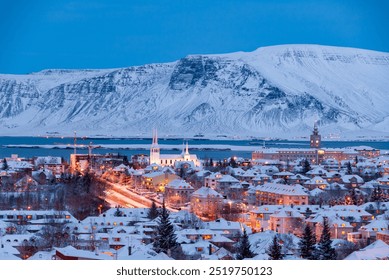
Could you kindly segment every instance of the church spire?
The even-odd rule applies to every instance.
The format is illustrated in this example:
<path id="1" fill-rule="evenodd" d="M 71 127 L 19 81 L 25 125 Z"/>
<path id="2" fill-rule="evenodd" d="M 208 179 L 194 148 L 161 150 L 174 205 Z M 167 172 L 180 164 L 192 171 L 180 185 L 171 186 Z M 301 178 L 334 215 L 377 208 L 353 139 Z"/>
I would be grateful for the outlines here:
<path id="1" fill-rule="evenodd" d="M 154 145 L 158 145 L 158 142 L 157 129 L 153 129 L 152 144 L 152 145 L 156 146 Z"/>
<path id="2" fill-rule="evenodd" d="M 156 163 L 159 164 L 160 162 L 160 149 L 158 143 L 157 129 L 153 129 L 152 138 L 152 144 L 150 150 L 150 164 Z"/>

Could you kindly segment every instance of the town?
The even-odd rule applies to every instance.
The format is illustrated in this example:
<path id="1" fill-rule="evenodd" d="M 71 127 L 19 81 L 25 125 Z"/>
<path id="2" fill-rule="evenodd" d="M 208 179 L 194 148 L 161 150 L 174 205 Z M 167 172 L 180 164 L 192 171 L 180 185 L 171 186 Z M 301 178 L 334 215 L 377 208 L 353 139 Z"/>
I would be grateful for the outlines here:
<path id="1" fill-rule="evenodd" d="M 158 142 L 158 132 L 154 130 L 149 155 L 137 154 L 129 158 L 119 154 L 94 154 L 92 147 L 85 154 L 74 151 L 68 163 L 64 158 L 51 156 L 24 158 L 14 154 L 1 160 L 0 168 L 0 259 L 17 260 L 157 260 L 182 259 L 186 260 L 281 259 L 352 260 L 389 259 L 389 154 L 367 146 L 357 146 L 346 148 L 324 148 L 318 127 L 315 123 L 308 149 L 258 147 L 250 159 L 235 156 L 223 160 L 201 159 L 190 153 L 189 142 L 184 143 L 180 154 L 162 154 Z"/>

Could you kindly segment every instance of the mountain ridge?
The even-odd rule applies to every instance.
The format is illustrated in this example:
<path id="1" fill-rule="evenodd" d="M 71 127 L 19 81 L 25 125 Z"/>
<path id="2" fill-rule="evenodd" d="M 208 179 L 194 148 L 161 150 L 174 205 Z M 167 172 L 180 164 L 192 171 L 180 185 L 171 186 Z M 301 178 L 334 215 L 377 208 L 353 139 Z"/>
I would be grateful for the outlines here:
<path id="1" fill-rule="evenodd" d="M 374 130 L 382 134 L 388 134 L 389 114 L 387 94 L 389 71 L 389 53 L 350 48 L 313 45 L 280 45 L 259 48 L 251 52 L 241 52 L 213 55 L 189 55 L 175 62 L 149 64 L 123 68 L 101 69 L 48 69 L 25 75 L 0 74 L 0 126 L 2 135 L 34 135 L 52 131 L 64 133 L 75 130 L 91 134 L 102 134 L 122 136 L 149 135 L 153 127 L 157 127 L 162 134 L 189 136 L 200 132 L 210 136 L 220 134 L 250 136 L 265 136 L 301 135 L 309 133 L 314 121 L 318 121 L 322 132 L 342 134 Z"/>

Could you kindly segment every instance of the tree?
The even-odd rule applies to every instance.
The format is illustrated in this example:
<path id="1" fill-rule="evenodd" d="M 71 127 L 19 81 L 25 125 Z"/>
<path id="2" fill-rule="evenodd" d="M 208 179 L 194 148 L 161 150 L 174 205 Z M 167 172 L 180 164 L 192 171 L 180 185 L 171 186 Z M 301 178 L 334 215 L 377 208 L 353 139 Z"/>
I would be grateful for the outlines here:
<path id="1" fill-rule="evenodd" d="M 176 236 L 174 232 L 174 228 L 169 219 L 169 212 L 165 206 L 164 200 L 163 203 L 158 222 L 157 235 L 153 244 L 153 248 L 157 253 L 162 252 L 170 256 L 172 251 L 177 247 Z"/>
<path id="2" fill-rule="evenodd" d="M 379 187 L 381 186 L 377 186 L 373 191 L 371 195 L 371 201 L 374 202 L 379 202 L 383 200 L 383 193 L 381 188 Z"/>
<path id="3" fill-rule="evenodd" d="M 229 164 L 232 168 L 236 168 L 238 165 L 234 157 L 231 157 L 229 163 Z"/>
<path id="4" fill-rule="evenodd" d="M 269 254 L 269 259 L 272 260 L 279 260 L 283 259 L 283 256 L 281 252 L 281 246 L 278 241 L 277 236 L 278 235 L 275 235 L 272 242 L 269 247 L 267 251 L 268 256 Z"/>
<path id="5" fill-rule="evenodd" d="M 245 258 L 252 258 L 256 255 L 251 251 L 250 247 L 250 243 L 248 239 L 248 235 L 247 234 L 246 229 L 243 230 L 243 235 L 241 236 L 240 241 L 238 244 L 237 250 L 237 254 L 236 258 L 239 260 L 241 260 Z"/>
<path id="6" fill-rule="evenodd" d="M 2 170 L 7 170 L 9 168 L 6 158 L 3 159 Z"/>
<path id="7" fill-rule="evenodd" d="M 302 258 L 312 260 L 316 258 L 315 254 L 315 250 L 316 238 L 311 228 L 308 224 L 306 224 L 302 237 L 299 243 L 299 247 L 300 255 Z"/>
<path id="8" fill-rule="evenodd" d="M 151 205 L 151 209 L 150 207 L 147 215 L 147 219 L 148 218 L 151 220 L 153 220 L 159 216 L 159 212 L 157 207 L 154 201 L 153 201 Z"/>
<path id="9" fill-rule="evenodd" d="M 311 170 L 311 167 L 309 162 L 308 159 L 305 159 L 302 163 L 303 168 L 302 173 L 305 174 Z"/>
<path id="10" fill-rule="evenodd" d="M 348 175 L 351 175 L 352 173 L 352 169 L 350 161 L 349 160 L 346 164 L 347 172 Z"/>
<path id="11" fill-rule="evenodd" d="M 355 190 L 356 189 L 352 189 L 348 192 L 350 193 L 345 197 L 345 204 L 348 205 L 358 205 L 359 203 L 359 198 Z"/>
<path id="12" fill-rule="evenodd" d="M 331 246 L 332 242 L 330 233 L 330 229 L 328 219 L 329 218 L 325 217 L 323 219 L 323 228 L 321 236 L 318 244 L 317 251 L 317 255 L 318 259 L 323 260 L 335 260 L 336 258 L 336 253 L 335 249 Z"/>

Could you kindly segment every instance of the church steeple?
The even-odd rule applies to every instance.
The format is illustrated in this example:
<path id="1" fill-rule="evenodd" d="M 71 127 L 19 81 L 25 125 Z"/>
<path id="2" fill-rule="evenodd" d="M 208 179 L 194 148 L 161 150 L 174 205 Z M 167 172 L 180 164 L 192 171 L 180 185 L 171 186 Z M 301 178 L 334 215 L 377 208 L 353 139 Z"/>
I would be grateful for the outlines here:
<path id="1" fill-rule="evenodd" d="M 157 163 L 155 164 L 160 164 L 160 149 L 158 143 L 157 129 L 153 129 L 152 142 L 151 148 L 150 151 L 150 164 Z"/>
<path id="2" fill-rule="evenodd" d="M 315 120 L 314 127 L 313 131 L 310 137 L 310 147 L 313 148 L 320 148 L 321 144 L 321 135 L 319 133 L 317 123 Z"/>

